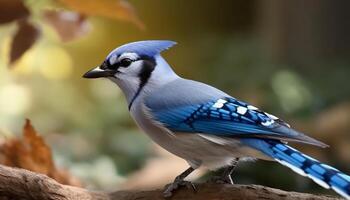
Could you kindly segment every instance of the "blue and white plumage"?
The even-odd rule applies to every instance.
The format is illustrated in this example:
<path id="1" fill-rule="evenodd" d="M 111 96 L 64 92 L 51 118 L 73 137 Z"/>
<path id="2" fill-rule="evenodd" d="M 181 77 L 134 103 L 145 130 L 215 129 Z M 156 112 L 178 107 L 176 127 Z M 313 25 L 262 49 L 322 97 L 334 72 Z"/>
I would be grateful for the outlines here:
<path id="1" fill-rule="evenodd" d="M 162 51 L 167 49 L 177 43 L 170 41 L 161 41 L 157 40 L 135 42 L 124 45 L 111 52 L 100 66 L 86 73 L 83 77 L 90 78 L 105 77 L 113 81 L 120 87 L 125 95 L 129 105 L 130 113 L 140 128 L 146 133 L 158 144 L 170 152 L 186 160 L 191 167 L 176 178 L 174 182 L 166 191 L 165 195 L 171 195 L 172 190 L 177 188 L 180 184 L 184 183 L 183 179 L 196 168 L 203 166 L 212 169 L 231 166 L 237 158 L 251 157 L 268 160 L 274 160 L 290 168 L 301 175 L 307 176 L 323 187 L 333 189 L 345 198 L 350 199 L 350 177 L 339 171 L 299 152 L 286 144 L 288 142 L 298 142 L 323 147 L 328 146 L 293 129 L 286 123 L 273 115 L 266 113 L 253 106 L 238 100 L 223 92 L 211 86 L 198 82 L 181 78 L 177 75 L 160 55 Z"/>

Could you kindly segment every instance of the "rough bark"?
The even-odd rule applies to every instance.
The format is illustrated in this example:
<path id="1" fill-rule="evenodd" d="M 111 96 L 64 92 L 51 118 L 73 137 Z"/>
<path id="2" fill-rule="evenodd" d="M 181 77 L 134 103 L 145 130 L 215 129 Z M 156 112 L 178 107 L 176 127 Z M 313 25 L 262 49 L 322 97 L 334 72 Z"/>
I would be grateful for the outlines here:
<path id="1" fill-rule="evenodd" d="M 54 180 L 44 175 L 35 173 L 24 169 L 12 168 L 0 165 L 0 199 L 3 200 L 18 199 L 41 200 L 117 200 L 121 199 L 126 200 L 135 200 L 144 199 L 157 200 L 164 199 L 162 195 L 162 190 L 144 191 L 119 191 L 113 192 L 93 191 L 81 188 L 64 185 L 60 184 Z M 171 199 L 176 200 L 184 200 L 186 199 L 201 200 L 213 199 L 218 200 L 232 200 L 269 199 L 283 199 L 287 200 L 292 199 L 303 199 L 326 200 L 340 199 L 334 197 L 292 192 L 288 192 L 277 189 L 254 185 L 228 185 L 198 184 L 196 193 L 189 189 L 184 188 L 178 191 Z"/>

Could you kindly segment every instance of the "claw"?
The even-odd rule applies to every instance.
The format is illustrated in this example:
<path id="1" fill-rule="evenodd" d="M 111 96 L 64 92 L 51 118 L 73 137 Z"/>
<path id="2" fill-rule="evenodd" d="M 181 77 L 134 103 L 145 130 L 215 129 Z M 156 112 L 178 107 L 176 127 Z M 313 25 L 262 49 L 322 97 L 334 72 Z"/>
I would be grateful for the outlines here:
<path id="1" fill-rule="evenodd" d="M 170 197 L 172 196 L 174 191 L 178 189 L 178 188 L 182 186 L 186 186 L 188 188 L 192 188 L 195 192 L 196 190 L 196 189 L 194 185 L 191 182 L 185 181 L 184 180 L 189 174 L 195 170 L 194 168 L 190 167 L 188 169 L 183 172 L 178 176 L 175 179 L 173 183 L 169 184 L 164 188 L 166 188 L 164 192 L 163 191 L 163 196 L 166 197 Z"/>
<path id="2" fill-rule="evenodd" d="M 192 189 L 195 193 L 197 190 L 194 184 L 188 181 L 181 180 L 175 179 L 176 180 L 172 183 L 165 186 L 166 189 L 165 190 L 163 193 L 163 196 L 167 198 L 172 196 L 175 191 L 181 187 L 187 187 L 188 189 Z"/>

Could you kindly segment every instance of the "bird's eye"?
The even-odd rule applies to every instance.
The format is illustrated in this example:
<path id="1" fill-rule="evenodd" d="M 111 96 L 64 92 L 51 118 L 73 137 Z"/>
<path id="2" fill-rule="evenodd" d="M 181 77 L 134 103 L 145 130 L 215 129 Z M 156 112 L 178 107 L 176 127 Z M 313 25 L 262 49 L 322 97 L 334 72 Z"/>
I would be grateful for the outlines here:
<path id="1" fill-rule="evenodd" d="M 132 60 L 128 58 L 125 58 L 120 61 L 120 66 L 123 67 L 128 67 L 133 61 Z"/>

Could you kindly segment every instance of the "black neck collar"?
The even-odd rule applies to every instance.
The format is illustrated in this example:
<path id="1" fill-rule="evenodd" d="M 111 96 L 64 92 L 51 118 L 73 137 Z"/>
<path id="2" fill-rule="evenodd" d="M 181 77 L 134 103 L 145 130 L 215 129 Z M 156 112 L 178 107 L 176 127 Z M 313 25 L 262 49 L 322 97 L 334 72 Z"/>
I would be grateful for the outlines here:
<path id="1" fill-rule="evenodd" d="M 145 85 L 147 84 L 150 77 L 156 66 L 156 62 L 154 58 L 144 56 L 140 58 L 144 61 L 143 62 L 142 69 L 141 70 L 139 74 L 138 73 L 139 79 L 140 81 L 139 86 L 136 92 L 132 98 L 128 106 L 129 111 L 130 110 L 134 102 L 139 95 Z"/>

